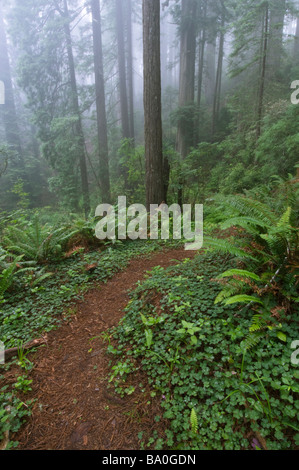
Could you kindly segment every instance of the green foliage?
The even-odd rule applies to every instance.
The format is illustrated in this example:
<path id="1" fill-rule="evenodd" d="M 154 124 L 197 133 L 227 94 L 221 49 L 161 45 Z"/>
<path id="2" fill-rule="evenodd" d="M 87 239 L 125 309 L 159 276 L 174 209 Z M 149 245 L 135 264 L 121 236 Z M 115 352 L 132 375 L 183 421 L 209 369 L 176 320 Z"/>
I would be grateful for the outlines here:
<path id="1" fill-rule="evenodd" d="M 0 442 L 4 438 L 6 433 L 16 433 L 20 428 L 23 422 L 31 413 L 32 400 L 25 402 L 17 396 L 19 390 L 25 392 L 30 390 L 30 381 L 27 380 L 25 376 L 20 376 L 15 383 L 15 385 L 9 389 L 8 385 L 3 386 L 0 390 Z M 16 446 L 17 442 L 8 442 L 8 449 Z M 4 376 L 0 376 L 0 379 L 4 379 Z"/>
<path id="2" fill-rule="evenodd" d="M 10 159 L 14 156 L 14 152 L 11 151 L 8 146 L 1 143 L 0 146 L 0 177 L 6 172 L 9 162 Z"/>
<path id="3" fill-rule="evenodd" d="M 51 259 L 56 259 L 61 257 L 66 243 L 70 238 L 76 232 L 65 226 L 55 229 L 48 225 L 41 225 L 38 216 L 36 216 L 25 226 L 23 223 L 22 226 L 12 225 L 6 227 L 3 236 L 2 243 L 10 252 L 19 255 L 21 253 L 25 261 L 33 261 L 39 263 L 47 262 Z"/>
<path id="4" fill-rule="evenodd" d="M 22 257 L 17 257 L 11 262 L 7 262 L 8 253 L 6 252 L 0 247 L 0 304 L 3 302 L 4 294 L 12 285 L 14 281 L 15 275 L 17 268 L 17 264 L 21 261 Z"/>
<path id="5" fill-rule="evenodd" d="M 132 143 L 130 139 L 123 139 L 117 153 L 118 153 L 118 163 L 119 167 L 118 171 L 122 174 L 121 182 L 118 182 L 118 185 L 123 187 L 114 188 L 114 192 L 118 194 L 122 194 L 126 193 L 129 204 L 138 202 L 141 203 L 145 203 L 145 169 L 144 146 L 139 146 L 135 147 Z"/>
<path id="6" fill-rule="evenodd" d="M 21 272 L 10 286 L 9 294 L 0 308 L 0 340 L 4 343 L 6 348 L 18 347 L 18 357 L 15 363 L 23 370 L 30 370 L 33 365 L 29 359 L 23 345 L 27 342 L 46 332 L 58 327 L 61 323 L 69 321 L 72 314 L 71 303 L 76 300 L 82 300 L 82 294 L 94 281 L 103 282 L 120 270 L 125 268 L 132 257 L 145 256 L 163 246 L 157 242 L 148 243 L 136 241 L 107 248 L 104 252 L 97 251 L 75 254 L 71 257 L 65 259 L 63 263 L 57 263 L 57 260 L 50 259 L 48 269 L 55 272 L 55 276 L 42 276 L 40 284 L 35 284 L 35 279 L 29 279 L 28 271 Z M 20 375 L 16 380 L 15 384 L 6 385 L 0 389 L 0 442 L 7 430 L 13 433 L 18 431 L 25 418 L 30 415 L 31 402 L 24 402 L 23 397 L 19 398 L 19 393 L 25 393 L 31 390 L 31 381 L 24 375 Z M 1 250 L 0 261 L 0 272 L 6 260 L 7 253 Z M 86 265 L 96 264 L 96 269 L 89 274 L 86 270 Z M 128 369 L 122 368 L 116 372 L 124 374 L 130 371 L 128 363 Z M 6 370 L 10 365 L 0 367 Z M 18 444 L 10 442 L 9 447 Z M 110 352 L 114 350 L 111 346 Z"/>
<path id="7" fill-rule="evenodd" d="M 252 128 L 239 129 L 233 132 L 222 141 L 216 144 L 204 144 L 212 153 L 211 158 L 206 161 L 201 159 L 202 152 L 199 147 L 193 151 L 193 160 L 199 172 L 198 183 L 202 184 L 201 179 L 204 175 L 204 187 L 206 194 L 220 192 L 227 195 L 239 193 L 272 184 L 272 177 L 278 174 L 280 179 L 286 179 L 294 172 L 294 168 L 298 163 L 298 134 L 296 124 L 298 117 L 299 108 L 284 101 L 276 106 L 268 107 L 263 122 L 262 136 L 257 140 Z M 197 164 L 194 158 L 197 154 Z M 244 104 L 242 100 L 242 109 Z"/>
<path id="8" fill-rule="evenodd" d="M 186 322 L 185 320 L 182 320 L 182 324 L 183 328 L 181 328 L 178 330 L 177 331 L 178 334 L 186 335 L 190 335 L 190 342 L 193 344 L 197 344 L 197 338 L 195 334 L 196 333 L 199 331 L 200 331 L 200 327 L 195 326 L 194 324 L 190 322 Z"/>
<path id="9" fill-rule="evenodd" d="M 20 177 L 17 182 L 14 184 L 12 190 L 11 188 L 11 193 L 17 196 L 18 200 L 17 205 L 18 208 L 26 209 L 29 205 L 29 193 L 25 192 L 24 189 L 24 182 Z"/>
<path id="10" fill-rule="evenodd" d="M 224 302 L 226 306 L 238 303 L 244 303 L 248 306 L 253 306 L 258 313 L 254 314 L 252 324 L 249 329 L 249 334 L 244 343 L 245 348 L 249 349 L 257 345 L 263 335 L 267 336 L 269 329 L 276 330 L 277 337 L 282 341 L 286 342 L 286 335 L 280 330 L 281 326 L 273 324 L 273 314 L 279 309 L 283 312 L 286 307 L 292 311 L 297 298 L 296 288 L 298 273 L 298 229 L 292 225 L 296 218 L 293 207 L 288 206 L 280 217 L 266 204 L 249 198 L 232 196 L 227 199 L 228 205 L 239 212 L 239 215 L 230 218 L 221 225 L 223 229 L 239 226 L 243 229 L 242 235 L 245 239 L 250 253 L 254 254 L 254 261 L 245 256 L 241 257 L 241 261 L 246 266 L 255 270 L 255 272 L 244 269 L 231 269 L 218 276 L 219 281 L 225 284 L 223 289 L 216 298 L 215 303 Z M 228 254 L 236 255 L 234 246 L 226 243 L 225 247 Z M 216 238 L 212 244 L 213 249 L 218 246 L 219 242 Z M 221 239 L 220 246 L 223 250 L 223 244 Z"/>
<path id="11" fill-rule="evenodd" d="M 192 408 L 190 416 L 190 419 L 191 429 L 193 433 L 197 433 L 198 429 L 198 420 L 196 412 L 194 408 Z"/>
<path id="12" fill-rule="evenodd" d="M 18 347 L 20 343 L 24 343 L 33 339 L 44 331 L 49 331 L 58 326 L 64 319 L 68 322 L 69 318 L 67 311 L 63 314 L 70 302 L 81 299 L 82 294 L 95 279 L 99 282 L 103 282 L 121 269 L 125 268 L 131 257 L 144 256 L 164 246 L 158 242 L 147 243 L 139 241 L 108 247 L 103 251 L 93 251 L 85 253 L 75 253 L 58 264 L 56 259 L 49 259 L 46 273 L 38 267 L 25 268 L 16 272 L 14 280 L 5 298 L 5 303 L 1 305 L 0 314 L 0 340 L 5 343 L 6 347 Z M 86 271 L 86 266 L 95 265 L 95 270 L 90 272 Z"/>
<path id="13" fill-rule="evenodd" d="M 130 377 L 142 369 L 152 390 L 161 398 L 160 405 L 163 417 L 169 423 L 165 433 L 156 428 L 147 445 L 159 449 L 227 449 L 251 449 L 251 443 L 246 436 L 258 432 L 266 439 L 268 449 L 294 449 L 295 432 L 291 429 L 295 424 L 299 406 L 296 391 L 281 389 L 286 379 L 294 388 L 296 371 L 290 361 L 290 344 L 297 336 L 296 323 L 298 319 L 298 309 L 286 314 L 284 323 L 280 326 L 273 317 L 272 325 L 266 316 L 266 326 L 261 319 L 255 318 L 251 321 L 245 308 L 240 309 L 239 304 L 225 305 L 214 301 L 221 288 L 216 279 L 223 272 L 228 272 L 234 258 L 202 252 L 193 261 L 189 260 L 168 269 L 154 268 L 144 282 L 139 284 L 131 294 L 131 299 L 126 308 L 126 315 L 113 333 L 112 342 L 111 366 L 120 370 L 120 363 L 124 364 L 125 374 L 115 377 L 115 369 L 111 369 L 110 379 L 117 392 L 123 395 L 130 384 Z M 257 348 L 248 350 L 244 356 L 244 343 L 251 328 L 261 328 L 262 334 Z M 144 338 L 144 324 L 140 319 L 141 313 L 146 320 L 163 318 L 163 321 L 151 321 L 152 340 L 150 350 Z M 257 282 L 253 277 L 244 270 L 244 279 Z M 282 341 L 277 334 L 278 330 L 286 336 L 286 341 Z M 196 335 L 196 342 L 189 339 Z"/>

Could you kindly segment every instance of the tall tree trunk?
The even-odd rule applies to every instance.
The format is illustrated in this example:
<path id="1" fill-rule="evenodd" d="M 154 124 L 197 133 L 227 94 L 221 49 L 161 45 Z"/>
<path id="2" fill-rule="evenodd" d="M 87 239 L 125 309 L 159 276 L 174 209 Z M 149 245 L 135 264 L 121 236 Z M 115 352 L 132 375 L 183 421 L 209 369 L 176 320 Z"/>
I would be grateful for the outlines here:
<path id="1" fill-rule="evenodd" d="M 129 113 L 130 137 L 132 140 L 132 145 L 134 145 L 135 136 L 134 115 L 134 91 L 133 68 L 133 54 L 132 21 L 132 0 L 127 0 L 126 18 L 127 28 L 127 65 L 128 87 L 128 99 Z"/>
<path id="2" fill-rule="evenodd" d="M 194 0 L 182 0 L 181 8 L 182 6 L 180 31 L 181 35 L 180 40 L 180 73 L 179 96 L 179 108 L 190 106 L 190 113 L 187 113 L 187 119 L 182 117 L 178 120 L 177 139 L 177 152 L 179 153 L 181 160 L 185 159 L 191 146 L 193 145 L 194 139 L 194 107 L 194 99 L 195 77 L 196 40 L 196 26 L 197 2 Z M 178 203 L 182 206 L 182 193 L 183 181 L 181 181 L 178 196 Z"/>
<path id="3" fill-rule="evenodd" d="M 211 42 L 207 42 L 206 53 L 206 65 L 205 88 L 205 96 L 207 105 L 211 105 L 213 102 L 213 98 L 215 89 L 216 67 L 216 46 L 214 40 Z"/>
<path id="4" fill-rule="evenodd" d="M 4 103 L 1 107 L 3 111 L 4 122 L 6 138 L 8 144 L 17 154 L 18 163 L 21 169 L 24 169 L 24 161 L 17 116 L 16 110 L 10 63 L 7 42 L 2 7 L 0 3 L 0 79 L 4 84 Z"/>
<path id="5" fill-rule="evenodd" d="M 167 18 L 163 17 L 161 19 L 161 80 L 162 90 L 164 90 L 168 84 L 167 82 L 168 62 L 168 25 Z"/>
<path id="6" fill-rule="evenodd" d="M 115 7 L 116 5 L 116 21 L 117 33 L 118 55 L 119 82 L 120 99 L 121 113 L 122 133 L 123 139 L 130 139 L 131 135 L 130 134 L 129 115 L 128 110 L 128 99 L 126 77 L 126 68 L 125 45 L 124 23 L 123 0 L 116 0 Z"/>
<path id="7" fill-rule="evenodd" d="M 76 135 L 78 138 L 79 150 L 79 158 L 81 181 L 82 188 L 83 202 L 85 217 L 87 217 L 90 210 L 90 204 L 89 191 L 86 156 L 85 142 L 80 111 L 78 94 L 76 77 L 74 60 L 70 27 L 70 18 L 68 8 L 67 0 L 64 0 L 64 8 L 63 15 L 65 20 L 64 23 L 64 28 L 66 40 L 68 61 L 70 77 L 71 95 L 73 113 L 76 117 L 75 130 Z"/>
<path id="8" fill-rule="evenodd" d="M 284 20 L 286 12 L 286 0 L 276 0 L 271 2 L 271 6 L 269 8 L 269 34 L 268 49 L 267 60 L 268 70 L 267 74 L 271 80 L 280 69 L 283 50 L 283 36 Z"/>
<path id="9" fill-rule="evenodd" d="M 93 36 L 94 65 L 95 73 L 96 104 L 98 140 L 99 154 L 99 179 L 101 191 L 102 202 L 106 203 L 110 203 L 111 198 L 110 191 L 110 179 L 109 172 L 108 149 L 107 124 L 106 112 L 104 72 L 103 63 L 102 35 L 101 23 L 100 0 L 91 0 Z"/>
<path id="10" fill-rule="evenodd" d="M 160 0 L 143 0 L 143 46 L 144 68 L 144 108 L 145 122 L 144 126 L 145 140 L 146 180 L 146 200 L 147 210 L 150 211 L 150 204 L 159 204 L 165 200 L 163 177 L 162 129 L 161 106 L 161 71 L 160 48 Z"/>
<path id="11" fill-rule="evenodd" d="M 265 85 L 266 70 L 267 60 L 268 42 L 269 28 L 269 5 L 267 1 L 265 5 L 265 10 L 263 22 L 263 40 L 262 55 L 261 72 L 259 89 L 258 96 L 257 119 L 256 134 L 256 138 L 259 139 L 261 132 L 261 125 L 263 110 L 264 93 Z"/>
<path id="12" fill-rule="evenodd" d="M 212 125 L 212 139 L 215 132 L 220 110 L 221 84 L 222 86 L 222 74 L 223 64 L 224 48 L 225 32 L 224 34 L 225 20 L 225 8 L 222 0 L 221 2 L 222 6 L 221 25 L 220 37 L 219 42 L 218 63 L 217 67 L 216 80 L 214 95 L 213 102 Z"/>
<path id="13" fill-rule="evenodd" d="M 298 15 L 297 20 L 296 29 L 294 41 L 294 57 L 295 63 L 298 63 L 299 61 L 299 17 Z"/>
<path id="14" fill-rule="evenodd" d="M 199 113 L 201 104 L 202 92 L 203 79 L 204 61 L 206 41 L 206 26 L 207 10 L 207 6 L 208 0 L 205 0 L 201 14 L 202 14 L 203 25 L 200 38 L 199 45 L 198 69 L 197 88 L 197 108 L 195 122 L 194 143 L 196 146 L 199 142 Z"/>

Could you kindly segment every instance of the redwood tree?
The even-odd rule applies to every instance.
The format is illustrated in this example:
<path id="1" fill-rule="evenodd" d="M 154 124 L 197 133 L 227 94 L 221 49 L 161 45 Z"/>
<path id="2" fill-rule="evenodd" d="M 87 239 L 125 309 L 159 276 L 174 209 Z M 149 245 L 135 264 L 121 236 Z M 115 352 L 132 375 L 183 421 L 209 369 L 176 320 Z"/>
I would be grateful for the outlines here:
<path id="1" fill-rule="evenodd" d="M 160 0 L 143 0 L 143 46 L 144 68 L 144 111 L 145 123 L 144 127 L 145 141 L 146 175 L 146 199 L 147 209 L 150 210 L 150 204 L 161 204 L 165 199 L 163 179 L 162 127 L 161 110 L 161 70 L 160 47 Z"/>
<path id="2" fill-rule="evenodd" d="M 102 201 L 106 203 L 110 203 L 110 181 L 109 172 L 108 149 L 107 124 L 105 97 L 105 88 L 104 75 L 102 41 L 101 19 L 100 4 L 100 0 L 91 0 L 92 21 L 93 31 L 93 42 L 94 58 L 95 78 L 96 100 L 97 124 L 99 155 L 99 179 L 101 190 Z"/>
<path id="3" fill-rule="evenodd" d="M 0 6 L 0 80 L 4 83 L 5 93 L 5 102 L 3 106 L 3 112 L 6 140 L 10 147 L 16 152 L 21 168 L 25 167 L 24 166 L 23 153 L 20 139 L 20 135 L 14 96 L 13 84 L 12 80 L 11 71 L 5 27 L 1 3 Z"/>

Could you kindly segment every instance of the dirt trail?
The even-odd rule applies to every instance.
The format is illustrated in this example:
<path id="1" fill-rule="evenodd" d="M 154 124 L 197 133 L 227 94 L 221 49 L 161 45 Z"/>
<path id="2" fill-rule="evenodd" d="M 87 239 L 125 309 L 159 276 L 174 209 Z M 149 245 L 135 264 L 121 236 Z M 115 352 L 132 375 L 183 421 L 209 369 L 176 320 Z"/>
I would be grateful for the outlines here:
<path id="1" fill-rule="evenodd" d="M 143 258 L 134 259 L 125 270 L 117 274 L 105 284 L 101 284 L 88 292 L 83 301 L 76 305 L 77 313 L 69 324 L 65 324 L 48 335 L 47 346 L 40 348 L 31 358 L 35 366 L 29 377 L 33 380 L 32 391 L 26 398 L 36 398 L 38 402 L 34 405 L 32 416 L 13 439 L 19 441 L 19 449 L 36 450 L 136 450 L 140 448 L 138 432 L 150 433 L 154 425 L 154 417 L 159 411 L 159 403 L 152 400 L 147 390 L 143 393 L 139 392 L 122 399 L 113 395 L 112 390 L 107 389 L 107 378 L 109 358 L 105 352 L 107 344 L 98 339 L 89 341 L 95 336 L 118 323 L 124 314 L 123 310 L 129 299 L 128 292 L 138 281 L 143 279 L 145 272 L 158 265 L 165 267 L 177 264 L 178 261 L 195 256 L 195 252 L 187 252 L 183 249 L 155 253 L 149 259 Z M 135 380 L 142 380 L 142 375 Z"/>

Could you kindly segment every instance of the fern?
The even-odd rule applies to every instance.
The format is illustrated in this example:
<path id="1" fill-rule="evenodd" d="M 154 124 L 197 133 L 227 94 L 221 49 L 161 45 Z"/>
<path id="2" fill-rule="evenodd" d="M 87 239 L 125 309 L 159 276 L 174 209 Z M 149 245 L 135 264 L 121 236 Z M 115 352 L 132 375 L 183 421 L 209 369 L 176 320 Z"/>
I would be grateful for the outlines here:
<path id="1" fill-rule="evenodd" d="M 63 227 L 55 229 L 48 225 L 41 225 L 37 216 L 30 225 L 24 227 L 8 226 L 5 231 L 3 239 L 4 246 L 11 252 L 17 255 L 24 255 L 24 260 L 33 261 L 37 263 L 42 263 L 48 261 L 52 258 L 59 258 L 63 251 L 63 247 L 69 238 L 78 232 L 78 228 L 72 231 L 69 227 Z"/>
<path id="2" fill-rule="evenodd" d="M 250 253 L 249 253 L 238 247 L 233 243 L 226 240 L 213 238 L 211 237 L 205 237 L 204 240 L 204 244 L 208 251 L 209 250 L 216 251 L 228 254 L 235 256 L 239 258 L 246 258 L 252 260 L 257 261 L 255 257 Z"/>
<path id="3" fill-rule="evenodd" d="M 256 346 L 258 345 L 258 344 L 264 336 L 264 331 L 258 330 L 257 331 L 251 332 L 248 334 L 243 342 L 243 345 L 246 350 L 248 350 L 252 349 Z"/>
<path id="4" fill-rule="evenodd" d="M 257 275 L 255 273 L 247 271 L 248 270 L 235 269 L 231 269 L 227 271 L 226 271 L 217 277 L 220 279 L 224 277 L 235 276 L 235 275 L 245 279 L 252 279 L 256 281 L 261 281 L 261 278 Z"/>
<path id="5" fill-rule="evenodd" d="M 197 414 L 194 408 L 192 408 L 190 416 L 191 429 L 193 433 L 197 433 L 198 429 L 198 421 Z"/>
<path id="6" fill-rule="evenodd" d="M 252 332 L 258 331 L 259 330 L 267 325 L 266 321 L 262 315 L 260 314 L 255 314 L 257 315 L 253 315 L 251 326 L 249 327 L 249 331 Z"/>
<path id="7" fill-rule="evenodd" d="M 5 263 L 6 267 L 0 273 L 0 304 L 2 299 L 4 298 L 4 293 L 12 286 L 14 279 L 14 278 L 18 263 L 21 261 L 22 257 L 17 257 L 10 263 Z M 0 260 L 3 262 L 4 260 L 3 255 Z"/>
<path id="8" fill-rule="evenodd" d="M 253 199 L 240 196 L 232 196 L 227 198 L 227 203 L 232 207 L 244 217 L 252 217 L 258 219 L 260 224 L 267 226 L 275 225 L 277 218 L 275 213 L 266 205 L 258 201 Z"/>
<path id="9" fill-rule="evenodd" d="M 233 296 L 228 299 L 225 300 L 225 305 L 230 305 L 236 303 L 258 303 L 262 305 L 263 305 L 263 301 L 258 298 L 253 296 L 242 294 L 241 295 L 237 295 Z"/>
<path id="10" fill-rule="evenodd" d="M 221 228 L 224 230 L 233 226 L 240 226 L 245 229 L 249 232 L 255 234 L 259 233 L 261 228 L 265 229 L 270 227 L 270 224 L 261 219 L 245 216 L 239 216 L 237 217 L 233 217 L 227 220 L 223 223 L 221 224 Z"/>
<path id="11" fill-rule="evenodd" d="M 247 350 L 251 349 L 256 346 L 259 342 L 265 335 L 265 331 L 268 327 L 269 331 L 278 326 L 273 325 L 268 325 L 266 316 L 267 312 L 266 310 L 261 314 L 257 314 L 253 315 L 251 324 L 249 328 L 249 333 L 246 337 L 243 344 Z M 286 336 L 279 331 L 277 333 L 277 338 Z"/>
<path id="12" fill-rule="evenodd" d="M 243 281 L 234 279 L 233 280 L 229 280 L 222 290 L 221 291 L 217 296 L 215 300 L 215 304 L 222 302 L 226 299 L 233 296 L 235 294 L 240 293 L 240 291 L 244 291 L 244 289 L 248 288 L 244 283 Z"/>

